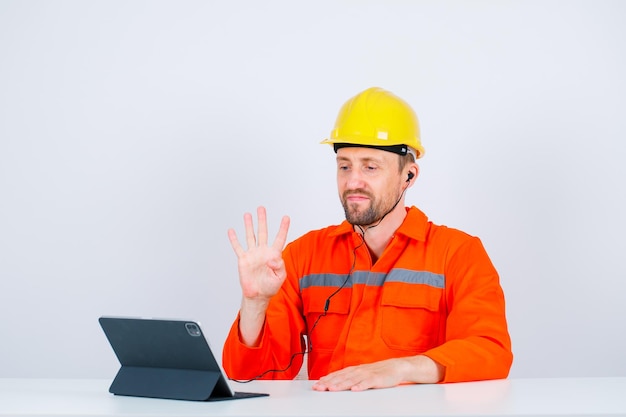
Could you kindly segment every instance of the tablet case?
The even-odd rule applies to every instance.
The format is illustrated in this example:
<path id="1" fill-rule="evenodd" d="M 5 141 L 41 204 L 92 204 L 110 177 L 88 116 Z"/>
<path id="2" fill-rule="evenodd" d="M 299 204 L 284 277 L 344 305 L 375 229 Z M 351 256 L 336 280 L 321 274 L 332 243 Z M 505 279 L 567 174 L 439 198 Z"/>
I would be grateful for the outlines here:
<path id="1" fill-rule="evenodd" d="M 99 322 L 119 361 L 121 366 L 109 389 L 111 393 L 118 395 L 200 401 L 213 401 L 255 397 L 269 395 L 262 393 L 245 393 L 232 391 L 202 332 L 199 324 L 193 321 L 112 317 L 100 317 Z"/>

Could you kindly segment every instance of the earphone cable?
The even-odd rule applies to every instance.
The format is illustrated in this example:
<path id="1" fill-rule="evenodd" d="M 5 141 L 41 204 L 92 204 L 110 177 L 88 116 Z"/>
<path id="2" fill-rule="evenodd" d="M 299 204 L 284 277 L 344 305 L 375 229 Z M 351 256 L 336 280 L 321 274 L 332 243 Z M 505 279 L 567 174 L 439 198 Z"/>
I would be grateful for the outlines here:
<path id="1" fill-rule="evenodd" d="M 322 317 L 326 316 L 329 308 L 331 299 L 343 289 L 353 274 L 356 264 L 356 251 L 365 244 L 365 232 L 370 229 L 378 226 L 387 215 L 392 212 L 399 203 L 408 186 L 403 189 L 403 190 L 395 204 L 373 225 L 368 226 L 364 229 L 360 224 L 354 224 L 360 231 L 359 237 L 361 238 L 361 242 L 353 248 L 353 261 L 349 271 L 342 283 L 334 292 L 329 295 L 325 301 L 324 310 L 316 319 L 310 331 L 308 331 L 308 337 L 309 349 L 305 346 L 304 350 L 294 353 L 290 358 L 288 365 L 282 369 L 269 369 L 254 377 L 246 380 L 229 379 L 235 382 L 242 383 L 248 383 L 257 380 L 270 373 L 276 372 L 274 373 L 286 372 L 293 364 L 294 359 L 298 356 L 308 354 L 312 349 L 312 343 L 310 340 L 310 336 L 313 331 Z"/>

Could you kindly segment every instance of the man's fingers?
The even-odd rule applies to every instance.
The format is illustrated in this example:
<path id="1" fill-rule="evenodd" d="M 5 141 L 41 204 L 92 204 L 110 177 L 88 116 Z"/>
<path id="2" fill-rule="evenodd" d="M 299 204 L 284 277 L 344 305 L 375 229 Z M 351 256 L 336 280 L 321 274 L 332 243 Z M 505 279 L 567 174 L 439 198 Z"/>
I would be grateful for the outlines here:
<path id="1" fill-rule="evenodd" d="M 398 370 L 396 366 L 397 362 L 388 360 L 369 364 L 348 367 L 338 371 L 329 374 L 323 377 L 313 385 L 313 390 L 324 391 L 340 391 L 344 390 L 361 391 L 373 388 L 383 388 L 395 386 L 401 383 L 402 379 L 398 374 Z"/>
<path id="2" fill-rule="evenodd" d="M 238 240 L 235 230 L 231 228 L 232 229 L 228 229 L 228 236 L 232 247 L 237 257 L 239 257 L 245 253 L 245 252 Z"/>
<path id="3" fill-rule="evenodd" d="M 252 215 L 249 213 L 244 213 L 244 223 L 246 236 L 246 240 L 248 249 L 252 248 L 256 246 L 256 238 L 254 230 Z"/>
<path id="4" fill-rule="evenodd" d="M 286 243 L 287 239 L 288 231 L 290 223 L 290 218 L 287 216 L 283 216 L 277 235 L 273 244 L 274 249 L 281 251 L 284 247 Z"/>
<path id="5" fill-rule="evenodd" d="M 266 245 L 268 241 L 268 233 L 267 222 L 266 209 L 262 206 L 257 207 L 258 231 L 258 245 Z"/>
<path id="6" fill-rule="evenodd" d="M 257 208 L 258 226 L 258 234 L 255 234 L 253 218 L 250 213 L 244 213 L 244 221 L 247 249 L 249 250 L 258 246 L 268 246 L 268 230 L 266 209 L 262 206 Z M 288 231 L 291 219 L 287 216 L 283 216 L 276 238 L 271 247 L 282 252 L 287 240 Z M 229 228 L 228 235 L 232 246 L 238 256 L 242 255 L 245 252 L 238 240 L 235 231 Z"/>

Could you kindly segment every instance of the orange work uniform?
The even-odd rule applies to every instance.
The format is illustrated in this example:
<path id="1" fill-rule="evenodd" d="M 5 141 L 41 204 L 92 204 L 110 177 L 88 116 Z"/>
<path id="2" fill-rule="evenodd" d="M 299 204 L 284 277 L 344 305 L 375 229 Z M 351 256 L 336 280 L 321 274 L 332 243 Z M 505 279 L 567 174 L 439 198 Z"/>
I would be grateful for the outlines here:
<path id="1" fill-rule="evenodd" d="M 369 363 L 386 359 L 424 354 L 445 367 L 444 382 L 453 382 L 503 378 L 507 377 L 512 361 L 511 343 L 505 316 L 505 302 L 498 275 L 479 239 L 458 230 L 434 224 L 416 207 L 407 208 L 407 216 L 378 260 L 373 262 L 367 247 L 348 222 L 307 233 L 286 246 L 283 253 L 287 277 L 279 292 L 270 302 L 258 347 L 247 347 L 239 338 L 238 318 L 234 323 L 223 348 L 223 366 L 229 377 L 236 379 L 252 379 L 269 370 L 282 370 L 263 374 L 263 379 L 293 379 L 302 367 L 302 355 L 293 355 L 308 349 L 308 374 L 310 379 L 316 379 L 348 366 Z M 308 339 L 309 346 L 305 346 L 304 334 Z"/>

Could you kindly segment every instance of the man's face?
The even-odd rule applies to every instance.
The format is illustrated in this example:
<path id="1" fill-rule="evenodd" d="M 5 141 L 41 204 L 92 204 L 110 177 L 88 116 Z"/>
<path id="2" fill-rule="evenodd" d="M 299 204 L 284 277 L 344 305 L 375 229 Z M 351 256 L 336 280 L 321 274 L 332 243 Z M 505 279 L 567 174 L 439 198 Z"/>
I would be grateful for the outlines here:
<path id="1" fill-rule="evenodd" d="M 337 155 L 337 180 L 339 196 L 344 209 L 347 221 L 353 225 L 368 226 L 378 221 L 392 209 L 401 196 L 403 184 L 399 170 L 399 156 L 393 153 L 377 149 L 353 147 L 338 148 Z"/>

